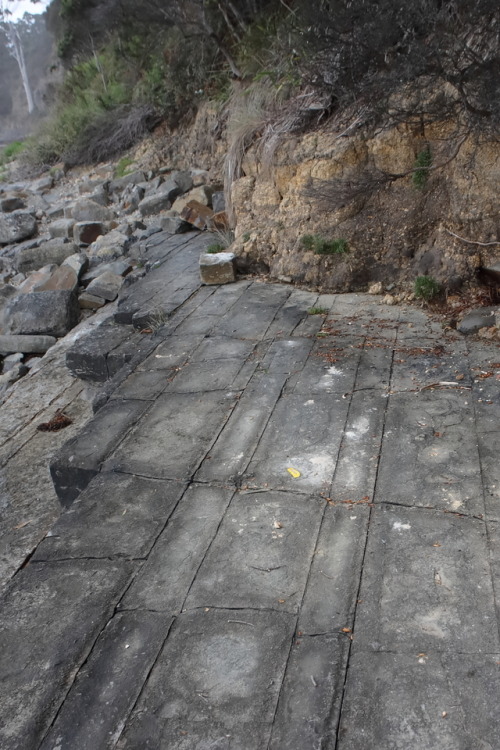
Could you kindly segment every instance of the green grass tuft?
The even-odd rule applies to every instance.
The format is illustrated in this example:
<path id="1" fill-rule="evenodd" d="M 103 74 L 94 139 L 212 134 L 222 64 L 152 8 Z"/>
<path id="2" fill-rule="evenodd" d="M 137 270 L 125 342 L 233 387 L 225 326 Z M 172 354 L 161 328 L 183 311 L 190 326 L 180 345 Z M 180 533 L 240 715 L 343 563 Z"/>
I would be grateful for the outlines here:
<path id="1" fill-rule="evenodd" d="M 428 302 L 437 296 L 441 289 L 439 283 L 433 278 L 429 276 L 420 276 L 415 279 L 414 286 L 414 294 L 417 299 L 421 299 Z"/>
<path id="2" fill-rule="evenodd" d="M 212 243 L 214 244 L 211 244 L 206 248 L 205 253 L 210 254 L 215 254 L 223 252 L 225 252 L 227 248 L 225 248 L 222 244 L 216 243 Z"/>
<path id="3" fill-rule="evenodd" d="M 347 241 L 342 238 L 331 240 L 327 240 L 318 235 L 304 235 L 301 239 L 301 244 L 304 249 L 313 251 L 315 254 L 328 255 L 345 254 L 349 250 Z"/>
<path id="4" fill-rule="evenodd" d="M 312 307 L 307 310 L 308 315 L 324 315 L 328 314 L 328 310 L 327 308 L 319 307 Z"/>
<path id="5" fill-rule="evenodd" d="M 415 170 L 412 175 L 412 181 L 413 185 L 416 189 L 423 190 L 427 184 L 429 173 L 429 169 L 432 164 L 432 154 L 430 148 L 427 147 L 418 153 L 414 166 Z"/>

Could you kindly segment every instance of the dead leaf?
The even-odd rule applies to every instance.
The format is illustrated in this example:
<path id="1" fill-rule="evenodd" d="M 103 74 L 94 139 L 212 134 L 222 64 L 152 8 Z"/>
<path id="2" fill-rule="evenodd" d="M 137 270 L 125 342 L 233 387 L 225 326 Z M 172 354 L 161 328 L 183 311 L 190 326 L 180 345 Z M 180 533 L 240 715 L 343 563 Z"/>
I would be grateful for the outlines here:
<path id="1" fill-rule="evenodd" d="M 72 420 L 65 414 L 61 412 L 57 412 L 55 416 L 48 422 L 39 424 L 37 428 L 38 431 L 47 432 L 53 432 L 58 431 L 72 424 Z"/>
<path id="2" fill-rule="evenodd" d="M 458 374 L 455 379 L 458 381 L 462 381 L 463 380 L 465 376 L 462 374 Z"/>
<path id="3" fill-rule="evenodd" d="M 279 529 L 283 528 L 283 524 L 276 520 L 273 523 L 273 527 L 277 529 Z"/>
<path id="4" fill-rule="evenodd" d="M 345 627 L 341 629 L 341 632 L 346 633 L 351 633 L 352 631 L 352 629 L 347 627 Z"/>

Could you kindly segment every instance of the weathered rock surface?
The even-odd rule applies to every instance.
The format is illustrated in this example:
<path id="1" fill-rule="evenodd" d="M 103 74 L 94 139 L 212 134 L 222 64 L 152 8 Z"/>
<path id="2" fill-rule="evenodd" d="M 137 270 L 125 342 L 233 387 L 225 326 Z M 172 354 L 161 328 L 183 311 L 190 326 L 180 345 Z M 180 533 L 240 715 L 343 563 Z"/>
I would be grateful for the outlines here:
<path id="1" fill-rule="evenodd" d="M 7 244 L 17 242 L 32 237 L 37 232 L 37 224 L 36 220 L 32 214 L 22 210 L 17 210 L 10 213 L 0 213 L 0 244 Z"/>
<path id="2" fill-rule="evenodd" d="M 4 334 L 0 336 L 0 355 L 4 356 L 13 353 L 19 352 L 28 354 L 35 353 L 44 353 L 52 346 L 56 343 L 57 339 L 53 336 L 33 335 L 8 335 Z"/>
<path id="3" fill-rule="evenodd" d="M 60 218 L 50 224 L 48 228 L 49 233 L 52 238 L 68 238 L 68 239 L 73 237 L 73 229 L 75 224 L 75 220 L 69 219 Z"/>
<path id="4" fill-rule="evenodd" d="M 486 307 L 471 311 L 457 324 L 457 330 L 464 334 L 472 334 L 478 332 L 481 328 L 495 325 L 495 314 L 497 310 L 496 308 L 488 308 Z"/>
<path id="5" fill-rule="evenodd" d="M 110 221 L 115 218 L 115 214 L 112 210 L 89 199 L 80 199 L 74 203 L 71 209 L 71 217 L 77 222 L 105 222 Z"/>
<path id="6" fill-rule="evenodd" d="M 26 207 L 24 200 L 19 197 L 6 197 L 4 198 L 0 198 L 0 212 L 9 213 L 16 210 L 25 209 Z"/>
<path id="7" fill-rule="evenodd" d="M 228 252 L 222 252 L 213 254 L 203 253 L 200 257 L 199 265 L 200 269 L 200 274 L 202 282 L 207 285 L 232 283 L 236 280 L 235 263 L 235 254 Z"/>
<path id="8" fill-rule="evenodd" d="M 66 335 L 77 323 L 79 319 L 79 308 L 76 294 L 71 291 L 49 291 L 35 292 L 18 295 L 6 304 L 4 317 L 6 334 L 21 334 L 48 335 L 58 338 Z"/>
<path id="9" fill-rule="evenodd" d="M 180 213 L 182 219 L 196 227 L 197 229 L 204 230 L 211 227 L 214 213 L 212 209 L 205 205 L 195 200 L 188 201 Z"/>
<path id="10" fill-rule="evenodd" d="M 67 258 L 79 252 L 76 244 L 72 242 L 65 242 L 61 240 L 53 240 L 43 243 L 38 247 L 21 249 L 17 254 L 15 258 L 16 267 L 20 272 L 25 273 L 39 269 L 51 263 L 60 265 Z"/>
<path id="11" fill-rule="evenodd" d="M 108 270 L 103 272 L 93 280 L 90 283 L 87 288 L 87 293 L 104 299 L 112 302 L 117 296 L 123 284 L 123 277 Z"/>

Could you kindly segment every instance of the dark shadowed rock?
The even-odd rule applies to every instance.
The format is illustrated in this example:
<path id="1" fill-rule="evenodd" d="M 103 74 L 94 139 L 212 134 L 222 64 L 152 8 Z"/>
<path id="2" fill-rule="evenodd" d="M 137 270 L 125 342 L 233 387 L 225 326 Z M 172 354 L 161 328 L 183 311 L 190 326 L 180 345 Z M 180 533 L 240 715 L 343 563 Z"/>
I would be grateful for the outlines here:
<path id="1" fill-rule="evenodd" d="M 25 209 L 26 205 L 22 199 L 18 197 L 8 197 L 0 199 L 0 211 L 2 212 L 9 213 L 16 210 Z"/>
<path id="2" fill-rule="evenodd" d="M 468 313 L 460 322 L 457 326 L 457 330 L 464 334 L 471 334 L 475 333 L 484 327 L 495 326 L 495 314 L 496 308 L 492 307 L 486 307 L 474 310 Z"/>

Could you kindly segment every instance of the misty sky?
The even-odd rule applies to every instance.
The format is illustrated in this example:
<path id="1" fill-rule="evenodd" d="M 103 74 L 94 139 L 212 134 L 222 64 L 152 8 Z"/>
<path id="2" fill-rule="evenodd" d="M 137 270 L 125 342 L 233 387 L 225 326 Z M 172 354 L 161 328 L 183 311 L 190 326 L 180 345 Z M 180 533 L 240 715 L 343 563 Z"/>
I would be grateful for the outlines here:
<path id="1" fill-rule="evenodd" d="M 14 21 L 18 20 L 27 12 L 31 14 L 37 14 L 43 12 L 50 3 L 51 0 L 40 0 L 40 2 L 33 3 L 28 0 L 0 0 L 0 9 L 8 10 L 13 14 L 9 17 Z"/>

